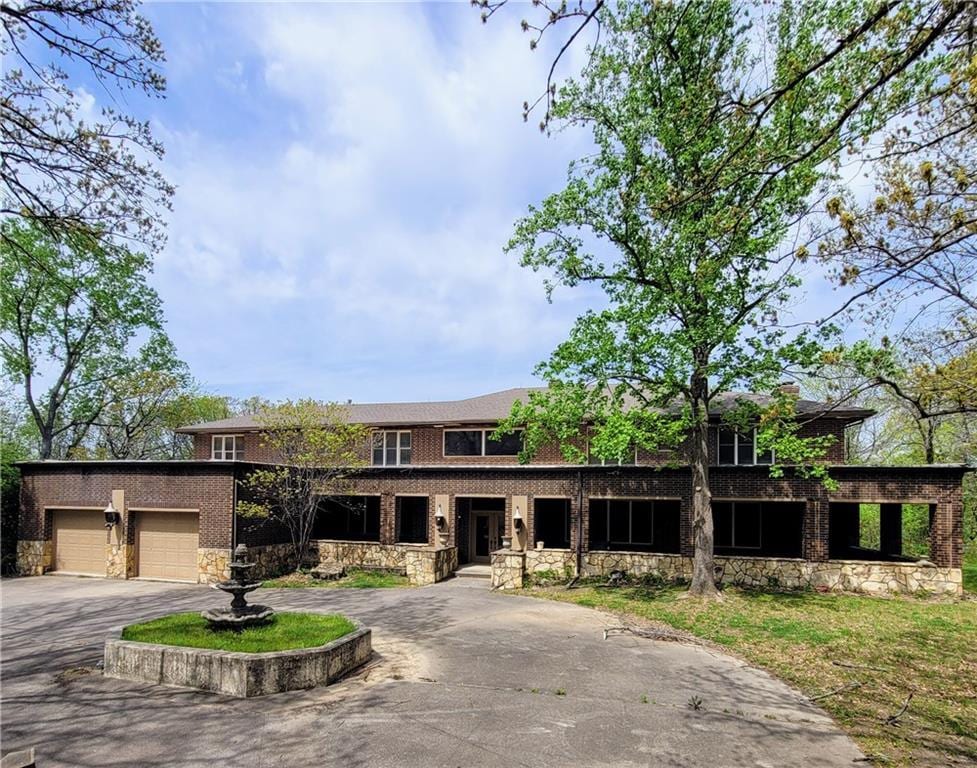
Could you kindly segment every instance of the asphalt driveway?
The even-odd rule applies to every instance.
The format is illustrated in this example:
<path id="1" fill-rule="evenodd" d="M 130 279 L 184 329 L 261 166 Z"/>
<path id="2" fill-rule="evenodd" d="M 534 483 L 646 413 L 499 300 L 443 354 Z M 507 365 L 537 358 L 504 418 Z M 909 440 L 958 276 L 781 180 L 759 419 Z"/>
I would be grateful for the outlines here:
<path id="1" fill-rule="evenodd" d="M 861 754 L 822 712 L 788 687 L 734 659 L 696 646 L 617 635 L 603 641 L 603 627 L 620 623 L 604 614 L 575 606 L 491 593 L 482 580 L 456 579 L 427 588 L 383 590 L 261 590 L 254 598 L 277 608 L 340 611 L 372 627 L 377 659 L 366 671 L 331 687 L 242 701 L 193 691 L 111 680 L 89 670 L 100 660 L 106 629 L 140 618 L 212 605 L 225 597 L 203 586 L 47 576 L 2 582 L 2 661 L 0 683 L 3 752 L 35 745 L 39 768 L 58 766 L 398 766 L 811 766 L 849 766 Z M 688 706 L 693 696 L 702 701 L 700 711 Z"/>

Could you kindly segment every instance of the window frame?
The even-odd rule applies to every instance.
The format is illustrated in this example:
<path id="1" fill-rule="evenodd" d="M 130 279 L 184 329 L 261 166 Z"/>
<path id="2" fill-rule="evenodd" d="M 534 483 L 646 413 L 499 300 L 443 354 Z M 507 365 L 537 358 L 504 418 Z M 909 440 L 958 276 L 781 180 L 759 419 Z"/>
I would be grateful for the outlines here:
<path id="1" fill-rule="evenodd" d="M 720 424 L 716 430 L 716 462 L 718 466 L 770 466 L 776 463 L 775 451 L 772 447 L 769 451 L 770 460 L 761 462 L 757 460 L 759 456 L 757 431 L 756 427 L 751 428 L 752 446 L 750 461 L 742 461 L 739 456 L 740 448 L 740 439 L 741 433 L 734 428 Z M 722 438 L 723 432 L 732 433 L 733 437 L 733 463 L 723 462 L 721 458 Z"/>
<path id="2" fill-rule="evenodd" d="M 226 461 L 243 460 L 244 452 L 244 438 L 243 434 L 222 434 L 212 434 L 211 447 L 211 460 L 218 461 Z M 232 448 L 229 453 L 227 449 L 227 441 L 229 437 L 232 442 Z M 220 457 L 216 446 L 219 438 L 221 446 Z"/>
<path id="3" fill-rule="evenodd" d="M 655 499 L 645 498 L 617 497 L 607 497 L 595 498 L 591 497 L 588 503 L 588 511 L 591 504 L 596 501 L 606 505 L 604 514 L 605 520 L 605 540 L 609 551 L 616 551 L 610 548 L 614 544 L 621 544 L 632 546 L 655 547 Z M 611 523 L 610 506 L 612 502 L 626 502 L 628 506 L 628 542 L 623 542 L 611 538 Z M 635 502 L 650 504 L 650 520 L 649 541 L 635 541 L 633 537 L 633 521 L 634 513 L 633 506 Z"/>
<path id="4" fill-rule="evenodd" d="M 459 427 L 447 428 L 442 428 L 442 457 L 451 459 L 454 458 L 474 458 L 483 457 L 487 458 L 514 457 L 518 456 L 520 452 L 510 454 L 506 453 L 486 453 L 486 447 L 489 440 L 488 436 L 496 431 L 496 428 L 467 428 Z M 447 454 L 446 449 L 447 434 L 450 432 L 475 432 L 480 433 L 479 448 L 480 452 L 471 454 Z M 514 434 L 520 435 L 520 442 L 522 442 L 523 430 L 516 430 Z"/>
<path id="5" fill-rule="evenodd" d="M 732 550 L 756 550 L 758 551 L 763 549 L 763 503 L 760 501 L 741 501 L 729 500 L 716 503 L 722 503 L 729 504 L 731 516 L 730 521 L 730 533 L 731 537 L 729 545 L 725 544 L 714 543 L 714 547 Z M 736 509 L 738 504 L 755 504 L 757 509 L 757 545 L 738 544 L 736 534 L 737 529 L 736 522 Z"/>
<path id="6" fill-rule="evenodd" d="M 370 448 L 371 458 L 371 466 L 383 467 L 388 466 L 411 466 L 413 457 L 412 444 L 413 443 L 411 430 L 377 429 L 372 432 Z M 376 442 L 377 435 L 382 440 L 379 448 L 383 462 L 377 463 L 375 459 L 375 453 L 378 449 Z M 392 447 L 396 453 L 396 461 L 392 463 L 387 462 L 387 451 Z M 394 446 L 388 445 L 387 438 L 390 434 L 394 435 Z M 406 447 L 402 445 L 402 435 L 407 435 L 408 443 Z M 409 452 L 408 461 L 403 461 L 403 455 L 404 450 Z"/>

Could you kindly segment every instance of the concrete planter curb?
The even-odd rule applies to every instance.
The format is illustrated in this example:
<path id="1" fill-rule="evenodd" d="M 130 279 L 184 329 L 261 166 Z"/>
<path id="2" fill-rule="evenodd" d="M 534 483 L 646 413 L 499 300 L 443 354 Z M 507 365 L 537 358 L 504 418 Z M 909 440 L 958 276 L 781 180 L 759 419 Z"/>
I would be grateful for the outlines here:
<path id="1" fill-rule="evenodd" d="M 122 640 L 123 626 L 113 628 L 106 640 L 104 652 L 104 675 L 113 678 L 190 688 L 242 698 L 306 689 L 331 683 L 367 662 L 372 656 L 372 631 L 357 624 L 352 632 L 325 645 L 311 648 L 261 653 L 247 653 L 155 644 Z M 143 619 L 131 623 L 141 623 L 152 619 Z"/>

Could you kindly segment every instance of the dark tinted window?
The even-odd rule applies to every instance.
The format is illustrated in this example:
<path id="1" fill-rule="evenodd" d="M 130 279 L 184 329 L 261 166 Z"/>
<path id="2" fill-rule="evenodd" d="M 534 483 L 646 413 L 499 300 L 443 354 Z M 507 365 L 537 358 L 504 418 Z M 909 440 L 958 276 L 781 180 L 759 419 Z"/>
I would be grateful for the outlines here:
<path id="1" fill-rule="evenodd" d="M 510 456 L 517 455 L 522 448 L 522 432 L 518 431 L 504 436 L 501 440 L 494 440 L 490 438 L 491 432 L 486 434 L 485 447 L 485 455 L 506 456 Z"/>
<path id="2" fill-rule="evenodd" d="M 481 446 L 482 432 L 478 430 L 454 430 L 446 431 L 444 433 L 444 452 L 446 456 L 476 456 L 481 455 Z"/>

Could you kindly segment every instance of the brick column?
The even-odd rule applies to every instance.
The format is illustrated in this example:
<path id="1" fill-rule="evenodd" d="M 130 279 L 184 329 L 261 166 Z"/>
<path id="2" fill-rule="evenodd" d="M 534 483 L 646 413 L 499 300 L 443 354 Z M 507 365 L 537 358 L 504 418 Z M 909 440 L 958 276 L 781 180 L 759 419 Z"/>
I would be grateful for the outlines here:
<path id="1" fill-rule="evenodd" d="M 395 542 L 396 536 L 396 502 L 394 494 L 382 494 L 380 497 L 380 543 L 385 544 L 391 544 Z"/>
<path id="2" fill-rule="evenodd" d="M 804 514 L 802 529 L 802 555 L 806 560 L 821 562 L 829 559 L 829 540 L 830 518 L 829 514 L 830 506 L 826 498 L 812 498 L 807 499 Z"/>
<path id="3" fill-rule="evenodd" d="M 939 503 L 931 505 L 931 522 L 930 529 L 931 555 L 930 559 L 938 566 L 956 568 L 962 567 L 963 544 L 963 514 L 961 489 L 958 487 L 945 494 Z"/>

